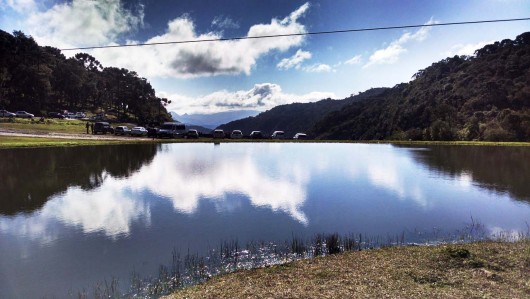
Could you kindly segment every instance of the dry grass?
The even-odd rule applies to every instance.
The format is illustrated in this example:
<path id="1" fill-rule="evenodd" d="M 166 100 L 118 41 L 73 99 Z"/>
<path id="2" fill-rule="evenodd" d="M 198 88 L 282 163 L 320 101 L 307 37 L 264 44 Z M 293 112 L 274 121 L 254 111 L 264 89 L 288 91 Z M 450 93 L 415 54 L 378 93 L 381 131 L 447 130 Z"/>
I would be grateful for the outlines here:
<path id="1" fill-rule="evenodd" d="M 492 241 L 458 245 L 420 246 L 395 247 L 355 252 L 351 252 L 265 268 L 243 271 L 216 277 L 205 283 L 176 292 L 167 298 L 403 298 L 530 298 L 530 241 L 523 241 L 512 243 Z"/>

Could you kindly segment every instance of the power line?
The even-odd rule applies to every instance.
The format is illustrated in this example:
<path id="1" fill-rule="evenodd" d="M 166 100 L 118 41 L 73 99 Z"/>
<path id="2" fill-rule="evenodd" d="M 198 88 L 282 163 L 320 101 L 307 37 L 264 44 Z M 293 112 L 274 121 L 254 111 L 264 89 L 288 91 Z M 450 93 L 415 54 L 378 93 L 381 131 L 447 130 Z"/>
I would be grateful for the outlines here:
<path id="1" fill-rule="evenodd" d="M 128 44 L 101 46 L 96 46 L 59 49 L 62 51 L 83 50 L 111 48 L 130 47 L 151 46 L 159 45 L 178 44 L 212 42 L 230 41 L 252 39 L 274 38 L 281 37 L 306 36 L 313 35 L 319 35 L 343 33 L 386 30 L 403 29 L 427 27 L 463 25 L 506 22 L 522 21 L 526 21 L 530 20 L 530 16 L 526 18 L 498 19 L 494 20 L 489 20 L 469 21 L 459 22 L 439 23 L 415 25 L 408 25 L 384 27 L 363 28 L 357 29 L 350 29 L 326 31 L 311 32 L 284 34 L 270 35 L 237 37 L 205 39 L 191 40 L 175 41 L 148 43 Z"/>

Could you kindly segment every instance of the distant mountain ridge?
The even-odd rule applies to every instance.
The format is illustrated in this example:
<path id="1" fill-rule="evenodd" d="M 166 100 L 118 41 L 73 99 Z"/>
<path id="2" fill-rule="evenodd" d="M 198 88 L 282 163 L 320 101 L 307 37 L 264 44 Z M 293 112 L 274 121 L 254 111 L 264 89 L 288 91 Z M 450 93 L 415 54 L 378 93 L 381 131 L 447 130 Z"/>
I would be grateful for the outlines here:
<path id="1" fill-rule="evenodd" d="M 233 111 L 228 111 L 209 114 L 186 114 L 180 115 L 174 112 L 169 112 L 174 119 L 186 124 L 190 124 L 204 127 L 210 129 L 214 129 L 220 125 L 231 121 L 252 116 L 259 114 L 259 111 L 253 110 L 237 110 Z"/>
<path id="2" fill-rule="evenodd" d="M 361 101 L 384 92 L 387 88 L 373 88 L 360 94 L 341 100 L 324 99 L 316 102 L 306 103 L 294 103 L 277 106 L 256 116 L 233 121 L 218 127 L 226 131 L 230 131 L 236 129 L 242 130 L 245 136 L 256 130 L 270 136 L 273 131 L 280 130 L 286 132 L 286 137 L 291 138 L 298 132 L 306 132 L 313 128 L 317 121 L 329 113 L 338 110 L 344 106 L 357 101 Z"/>
<path id="3" fill-rule="evenodd" d="M 488 45 L 476 51 L 474 56 L 456 56 L 444 59 L 415 74 L 411 82 L 399 84 L 392 88 L 376 88 L 342 100 L 327 99 L 312 103 L 297 103 L 278 106 L 256 116 L 229 122 L 219 127 L 225 130 L 241 129 L 245 135 L 255 129 L 270 135 L 274 130 L 284 130 L 288 138 L 299 132 L 305 132 L 315 139 L 386 140 L 473 140 L 498 141 L 530 141 L 530 31 L 517 36 L 514 41 L 508 39 Z"/>

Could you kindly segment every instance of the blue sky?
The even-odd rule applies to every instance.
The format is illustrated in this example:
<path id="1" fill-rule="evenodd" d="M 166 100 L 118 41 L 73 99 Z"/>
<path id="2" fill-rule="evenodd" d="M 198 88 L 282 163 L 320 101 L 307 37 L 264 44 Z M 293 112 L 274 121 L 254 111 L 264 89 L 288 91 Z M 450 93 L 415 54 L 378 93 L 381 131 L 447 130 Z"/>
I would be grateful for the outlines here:
<path id="1" fill-rule="evenodd" d="M 86 50 L 107 66 L 117 66 L 133 70 L 150 81 L 159 95 L 173 100 L 168 109 L 180 113 L 204 113 L 243 109 L 267 110 L 279 104 L 314 101 L 329 97 L 339 99 L 373 87 L 390 86 L 408 81 L 416 71 L 446 57 L 456 55 L 470 55 L 484 44 L 507 38 L 512 39 L 519 34 L 530 30 L 530 21 L 401 30 L 391 30 L 311 36 L 125 48 Z M 373 0 L 369 1 L 337 0 L 303 1 L 206 0 L 184 1 L 156 0 L 76 0 L 70 1 L 0 0 L 0 28 L 6 31 L 21 30 L 34 37 L 39 44 L 63 48 L 243 36 L 310 32 L 346 29 L 530 17 L 530 1 L 516 0 L 464 1 L 460 0 L 420 1 Z M 66 56 L 73 56 L 76 51 L 67 51 Z"/>

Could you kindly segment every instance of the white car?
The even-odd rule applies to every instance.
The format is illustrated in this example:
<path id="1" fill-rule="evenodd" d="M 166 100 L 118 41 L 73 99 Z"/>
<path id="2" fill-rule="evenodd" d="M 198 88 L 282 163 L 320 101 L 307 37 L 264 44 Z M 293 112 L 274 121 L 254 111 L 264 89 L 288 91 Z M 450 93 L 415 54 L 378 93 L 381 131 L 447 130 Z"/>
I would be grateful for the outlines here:
<path id="1" fill-rule="evenodd" d="M 131 136 L 139 136 L 144 137 L 142 136 L 147 136 L 148 131 L 143 127 L 133 127 L 130 132 Z"/>
<path id="2" fill-rule="evenodd" d="M 241 139 L 243 136 L 242 132 L 239 130 L 233 130 L 230 136 L 230 138 L 235 139 Z"/>
<path id="3" fill-rule="evenodd" d="M 286 134 L 282 131 L 274 131 L 271 137 L 273 139 L 284 139 L 285 135 Z"/>
<path id="4" fill-rule="evenodd" d="M 296 133 L 294 137 L 292 138 L 295 139 L 299 140 L 303 140 L 307 139 L 307 135 L 304 133 Z"/>
<path id="5" fill-rule="evenodd" d="M 6 110 L 0 110 L 0 117 L 14 117 L 17 115 L 14 113 L 10 112 Z"/>
<path id="6" fill-rule="evenodd" d="M 224 131 L 221 129 L 217 129 L 213 131 L 213 135 L 212 133 L 214 139 L 221 138 L 221 139 L 225 137 Z"/>
<path id="7" fill-rule="evenodd" d="M 114 134 L 117 135 L 127 135 L 131 133 L 131 130 L 126 126 L 117 126 L 114 130 Z"/>
<path id="8" fill-rule="evenodd" d="M 25 118 L 33 118 L 34 116 L 34 115 L 25 111 L 18 111 L 14 114 L 16 114 L 16 117 Z"/>

